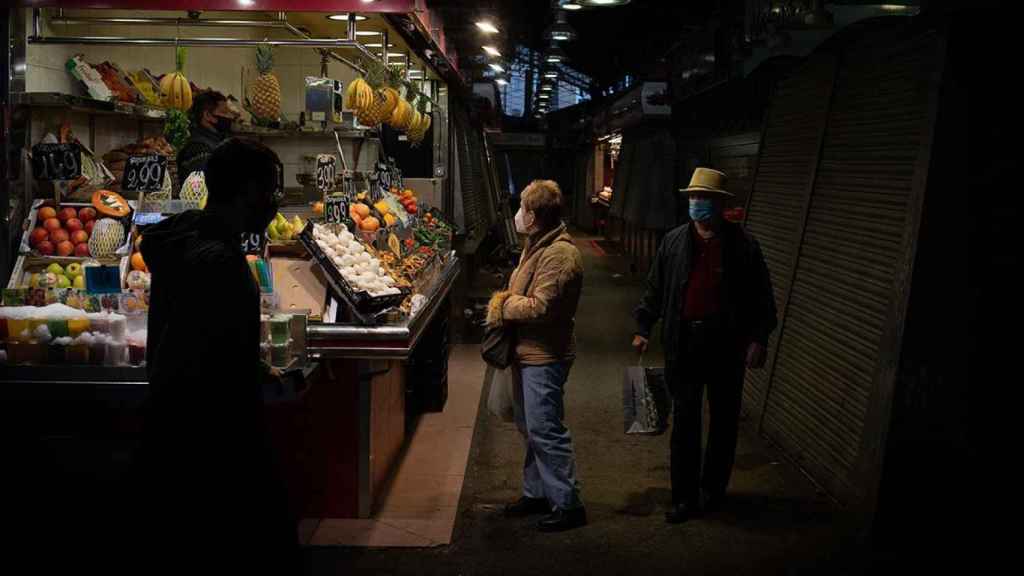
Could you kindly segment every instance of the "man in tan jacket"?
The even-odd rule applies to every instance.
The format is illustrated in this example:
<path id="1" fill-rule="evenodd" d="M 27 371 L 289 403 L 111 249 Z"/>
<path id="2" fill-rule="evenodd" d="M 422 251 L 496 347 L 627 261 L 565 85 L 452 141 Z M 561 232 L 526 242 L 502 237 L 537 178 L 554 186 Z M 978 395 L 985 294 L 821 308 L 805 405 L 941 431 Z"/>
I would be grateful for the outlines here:
<path id="1" fill-rule="evenodd" d="M 516 365 L 521 385 L 516 387 L 516 423 L 527 442 L 523 497 L 505 508 L 507 517 L 523 517 L 535 513 L 549 513 L 539 524 L 540 530 L 551 532 L 567 530 L 585 525 L 586 517 L 575 475 L 575 459 L 571 436 L 564 424 L 564 386 L 575 357 L 575 315 L 582 288 L 582 258 L 561 220 L 561 195 L 558 185 L 552 181 L 534 181 L 523 191 L 521 208 L 516 216 L 516 229 L 529 237 L 519 265 L 512 275 L 508 290 L 494 295 L 489 308 L 488 321 L 514 331 Z"/>

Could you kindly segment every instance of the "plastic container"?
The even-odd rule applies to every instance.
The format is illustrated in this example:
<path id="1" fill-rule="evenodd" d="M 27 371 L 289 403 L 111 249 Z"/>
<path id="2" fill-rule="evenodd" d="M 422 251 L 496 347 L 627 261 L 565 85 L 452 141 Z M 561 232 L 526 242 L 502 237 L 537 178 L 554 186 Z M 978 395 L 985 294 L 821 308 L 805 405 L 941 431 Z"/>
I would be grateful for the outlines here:
<path id="1" fill-rule="evenodd" d="M 128 345 L 129 361 L 132 366 L 140 366 L 144 364 L 146 360 L 146 347 L 144 343 L 141 343 L 129 341 Z"/>
<path id="2" fill-rule="evenodd" d="M 83 333 L 90 331 L 90 320 L 86 317 L 78 317 L 76 318 L 69 318 L 67 321 L 69 331 L 69 335 L 73 338 L 77 337 Z"/>
<path id="3" fill-rule="evenodd" d="M 291 342 L 289 341 L 282 344 L 272 344 L 269 346 L 270 350 L 270 365 L 276 367 L 283 368 L 288 366 L 291 361 Z"/>
<path id="4" fill-rule="evenodd" d="M 106 346 L 106 350 L 104 362 L 106 366 L 123 366 L 129 364 L 129 358 L 128 345 L 122 341 L 109 341 Z"/>
<path id="5" fill-rule="evenodd" d="M 291 315 L 276 315 L 271 318 L 269 322 L 270 342 L 275 345 L 287 344 L 291 336 Z"/>

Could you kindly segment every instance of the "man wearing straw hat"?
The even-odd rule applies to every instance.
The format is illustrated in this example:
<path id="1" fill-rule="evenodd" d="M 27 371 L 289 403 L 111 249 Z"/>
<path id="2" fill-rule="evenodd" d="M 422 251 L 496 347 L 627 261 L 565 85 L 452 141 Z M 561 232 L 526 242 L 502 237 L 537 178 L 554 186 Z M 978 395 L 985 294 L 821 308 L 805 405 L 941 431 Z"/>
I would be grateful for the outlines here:
<path id="1" fill-rule="evenodd" d="M 734 195 L 726 191 L 727 178 L 724 173 L 706 168 L 696 168 L 689 186 L 679 191 L 688 195 L 690 222 L 670 232 L 662 242 L 646 283 L 646 290 L 634 314 L 638 328 L 632 345 L 642 354 L 646 350 L 654 325 L 661 319 L 665 357 L 665 374 L 673 399 L 671 458 L 672 507 L 666 514 L 667 523 L 682 523 L 702 510 L 711 511 L 723 502 L 735 455 L 742 388 L 746 368 L 763 368 L 768 338 L 777 325 L 776 308 L 768 271 L 759 246 L 755 239 L 739 225 L 723 220 L 723 204 Z M 707 386 L 711 427 L 701 476 L 701 451 L 703 387 Z"/>

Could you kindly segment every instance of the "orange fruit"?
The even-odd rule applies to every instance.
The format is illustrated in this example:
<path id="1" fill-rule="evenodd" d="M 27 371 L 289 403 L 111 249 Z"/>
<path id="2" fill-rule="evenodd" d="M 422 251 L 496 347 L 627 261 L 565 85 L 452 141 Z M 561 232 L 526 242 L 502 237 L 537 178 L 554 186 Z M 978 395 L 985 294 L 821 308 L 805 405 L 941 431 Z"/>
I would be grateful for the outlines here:
<path id="1" fill-rule="evenodd" d="M 379 220 L 375 217 L 371 217 L 364 218 L 359 225 L 360 229 L 365 231 L 374 232 L 380 228 L 380 224 Z"/>
<path id="2" fill-rule="evenodd" d="M 359 217 L 364 219 L 370 215 L 370 207 L 362 203 L 358 203 L 353 206 L 354 210 L 358 213 Z"/>
<path id="3" fill-rule="evenodd" d="M 146 265 L 143 259 L 141 252 L 135 252 L 131 257 L 131 265 L 133 270 L 146 271 Z"/>

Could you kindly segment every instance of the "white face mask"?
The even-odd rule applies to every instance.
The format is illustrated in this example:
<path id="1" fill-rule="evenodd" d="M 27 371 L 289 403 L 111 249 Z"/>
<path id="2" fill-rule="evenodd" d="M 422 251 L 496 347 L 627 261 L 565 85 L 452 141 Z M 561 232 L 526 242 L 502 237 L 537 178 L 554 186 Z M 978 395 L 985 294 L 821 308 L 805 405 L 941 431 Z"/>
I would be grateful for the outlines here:
<path id="1" fill-rule="evenodd" d="M 532 211 L 525 211 L 521 205 L 514 218 L 516 230 L 519 234 L 530 234 L 533 230 L 533 226 L 535 222 L 535 217 Z M 529 222 L 526 221 L 528 217 Z"/>

